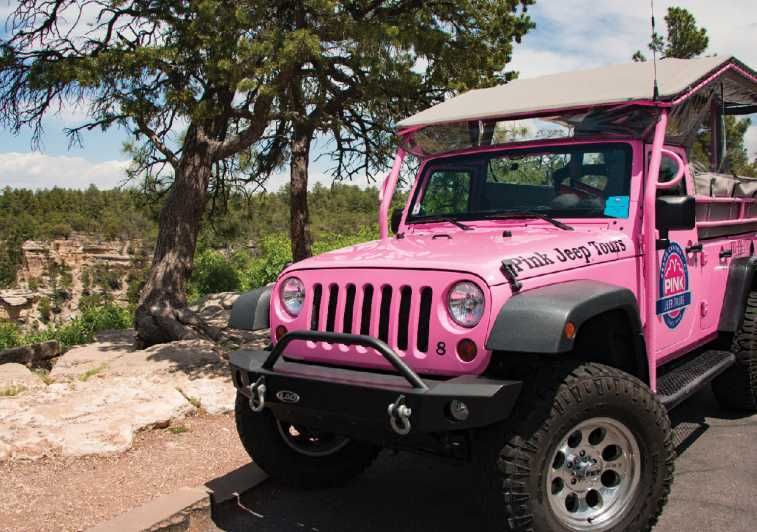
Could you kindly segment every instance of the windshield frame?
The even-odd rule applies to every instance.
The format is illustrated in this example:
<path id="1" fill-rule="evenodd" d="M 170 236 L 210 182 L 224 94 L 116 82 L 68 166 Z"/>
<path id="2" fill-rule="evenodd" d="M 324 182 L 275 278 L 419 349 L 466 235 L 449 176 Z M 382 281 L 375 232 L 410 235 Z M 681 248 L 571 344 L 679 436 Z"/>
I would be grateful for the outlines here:
<path id="1" fill-rule="evenodd" d="M 406 207 L 406 213 L 403 223 L 409 226 L 431 223 L 433 219 L 441 216 L 461 221 L 487 221 L 487 216 L 499 214 L 515 214 L 527 210 L 502 210 L 480 211 L 463 215 L 447 214 L 438 214 L 422 216 L 412 215 L 413 208 L 422 198 L 432 172 L 441 168 L 452 169 L 473 168 L 482 157 L 490 158 L 497 155 L 517 156 L 532 153 L 547 153 L 551 151 L 571 151 L 571 147 L 577 151 L 585 149 L 621 146 L 626 152 L 625 170 L 628 177 L 629 196 L 633 192 L 634 141 L 640 140 L 631 138 L 619 139 L 598 138 L 594 139 L 559 141 L 549 141 L 521 143 L 510 145 L 489 146 L 471 150 L 449 152 L 424 160 L 418 172 L 416 182 Z M 580 209 L 574 208 L 561 211 L 555 210 L 537 211 L 557 219 L 582 220 L 612 220 L 617 218 L 600 213 L 590 216 L 572 216 L 580 213 Z"/>

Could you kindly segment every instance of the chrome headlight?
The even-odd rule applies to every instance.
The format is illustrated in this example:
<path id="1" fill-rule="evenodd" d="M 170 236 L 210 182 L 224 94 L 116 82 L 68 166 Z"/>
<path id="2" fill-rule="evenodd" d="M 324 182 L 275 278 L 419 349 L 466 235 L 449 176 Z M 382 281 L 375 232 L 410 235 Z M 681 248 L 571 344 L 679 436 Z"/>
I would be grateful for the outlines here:
<path id="1" fill-rule="evenodd" d="M 480 288 L 474 283 L 466 281 L 456 283 L 449 292 L 448 303 L 448 311 L 451 318 L 458 324 L 464 327 L 473 327 L 479 323 L 483 315 L 485 306 L 484 294 Z"/>
<path id="2" fill-rule="evenodd" d="M 301 280 L 295 277 L 290 277 L 281 284 L 280 293 L 281 301 L 286 311 L 291 315 L 295 317 L 298 316 L 302 309 L 305 297 L 305 287 Z"/>

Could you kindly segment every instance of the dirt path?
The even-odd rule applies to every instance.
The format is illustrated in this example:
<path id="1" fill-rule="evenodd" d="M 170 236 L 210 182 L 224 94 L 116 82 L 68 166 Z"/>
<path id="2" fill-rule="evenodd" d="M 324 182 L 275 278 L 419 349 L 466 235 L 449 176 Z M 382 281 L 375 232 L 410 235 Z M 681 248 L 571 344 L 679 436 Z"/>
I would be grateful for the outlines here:
<path id="1" fill-rule="evenodd" d="M 200 415 L 185 419 L 168 428 L 142 432 L 137 435 L 133 448 L 123 454 L 100 457 L 42 459 L 34 462 L 6 462 L 0 464 L 0 531 L 66 531 L 86 529 L 157 497 L 184 486 L 196 486 L 249 462 L 236 434 L 232 414 L 212 416 Z"/>

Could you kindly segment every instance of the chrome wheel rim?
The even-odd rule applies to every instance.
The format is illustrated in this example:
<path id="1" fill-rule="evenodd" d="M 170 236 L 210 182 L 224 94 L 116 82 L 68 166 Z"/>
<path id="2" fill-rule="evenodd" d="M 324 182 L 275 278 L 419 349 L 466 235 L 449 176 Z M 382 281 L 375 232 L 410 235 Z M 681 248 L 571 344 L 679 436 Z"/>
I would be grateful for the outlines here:
<path id="1" fill-rule="evenodd" d="M 581 422 L 564 435 L 550 453 L 546 478 L 546 492 L 552 511 L 561 524 L 572 530 L 595 530 L 613 527 L 621 519 L 638 491 L 641 470 L 640 453 L 637 439 L 623 423 L 611 418 L 598 417 Z"/>
<path id="2" fill-rule="evenodd" d="M 306 428 L 293 425 L 282 421 L 276 420 L 276 424 L 280 435 L 285 443 L 293 450 L 300 454 L 313 457 L 321 457 L 328 456 L 337 452 L 343 448 L 350 442 L 349 438 L 329 433 L 319 433 L 311 431 Z"/>

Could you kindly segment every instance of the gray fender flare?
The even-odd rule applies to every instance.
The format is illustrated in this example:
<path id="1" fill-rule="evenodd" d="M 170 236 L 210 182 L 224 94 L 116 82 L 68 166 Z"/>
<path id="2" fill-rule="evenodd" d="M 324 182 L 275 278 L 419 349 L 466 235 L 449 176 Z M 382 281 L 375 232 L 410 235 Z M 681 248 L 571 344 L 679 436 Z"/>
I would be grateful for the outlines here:
<path id="1" fill-rule="evenodd" d="M 268 328 L 270 327 L 269 315 L 270 309 L 270 300 L 273 287 L 273 283 L 265 286 L 245 293 L 239 296 L 232 306 L 229 324 L 231 328 L 255 331 Z"/>
<path id="2" fill-rule="evenodd" d="M 632 330 L 637 338 L 641 338 L 642 330 L 637 301 L 633 292 L 626 288 L 602 282 L 589 280 L 577 280 L 536 288 L 513 295 L 498 312 L 485 347 L 493 351 L 504 351 L 546 354 L 564 353 L 572 350 L 575 338 L 568 338 L 564 332 L 567 321 L 574 323 L 579 331 L 582 324 L 594 317 L 611 310 L 620 310 L 626 313 Z"/>
<path id="3" fill-rule="evenodd" d="M 743 322 L 744 310 L 748 295 L 753 286 L 754 275 L 757 268 L 757 257 L 751 256 L 733 259 L 730 264 L 723 304 L 719 321 L 718 330 L 722 332 L 736 332 Z"/>

